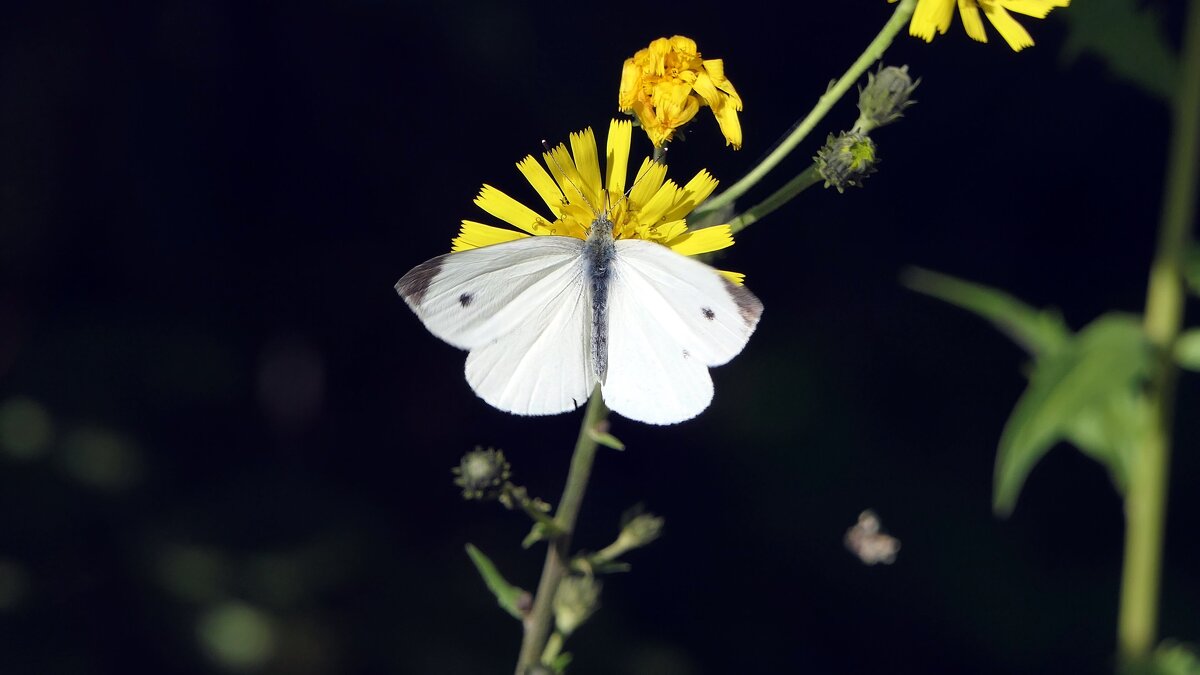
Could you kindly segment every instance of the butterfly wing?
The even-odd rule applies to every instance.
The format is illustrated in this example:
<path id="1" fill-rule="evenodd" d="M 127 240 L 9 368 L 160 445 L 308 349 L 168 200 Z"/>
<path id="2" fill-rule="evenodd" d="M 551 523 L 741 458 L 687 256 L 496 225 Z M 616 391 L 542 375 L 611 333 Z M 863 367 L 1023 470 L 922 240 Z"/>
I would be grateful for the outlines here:
<path id="1" fill-rule="evenodd" d="M 588 291 L 581 256 L 583 241 L 569 237 L 539 236 L 440 256 L 415 267 L 395 284 L 398 292 L 432 333 L 452 345 L 469 351 L 465 375 L 473 390 L 488 403 L 504 411 L 525 415 L 555 414 L 575 409 L 586 400 L 594 384 L 589 359 Z"/>
<path id="2" fill-rule="evenodd" d="M 671 424 L 693 418 L 709 405 L 714 391 L 707 367 L 725 364 L 744 348 L 762 313 L 762 303 L 748 290 L 729 281 L 712 267 L 652 242 L 641 240 L 618 240 L 609 291 L 609 354 L 607 375 L 601 389 L 610 409 L 628 418 L 652 424 Z"/>

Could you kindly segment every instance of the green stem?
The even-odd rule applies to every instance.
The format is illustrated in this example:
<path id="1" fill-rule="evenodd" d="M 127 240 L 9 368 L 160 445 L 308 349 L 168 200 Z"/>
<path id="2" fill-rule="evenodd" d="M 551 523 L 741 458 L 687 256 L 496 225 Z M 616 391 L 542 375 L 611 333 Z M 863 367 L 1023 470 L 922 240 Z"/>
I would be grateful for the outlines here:
<path id="1" fill-rule="evenodd" d="M 1181 59 L 1183 71 L 1174 105 L 1164 202 L 1155 259 L 1150 270 L 1144 327 L 1149 340 L 1158 348 L 1159 362 L 1149 386 L 1150 425 L 1132 465 L 1126 503 L 1126 541 L 1118 623 L 1118 652 L 1121 662 L 1129 665 L 1148 658 L 1157 640 L 1157 625 L 1173 419 L 1176 370 L 1171 354 L 1182 325 L 1184 307 L 1183 256 L 1190 237 L 1189 228 L 1195 212 L 1195 188 L 1197 180 L 1197 158 L 1200 154 L 1200 89 L 1193 85 L 1200 80 L 1200 0 L 1190 1 Z"/>
<path id="2" fill-rule="evenodd" d="M 730 221 L 731 231 L 735 234 L 782 206 L 802 191 L 823 180 L 816 164 L 812 164 L 777 191 L 750 209 Z"/>
<path id="3" fill-rule="evenodd" d="M 571 538 L 588 481 L 598 444 L 589 431 L 606 418 L 608 412 L 597 386 L 590 398 L 576 443 L 565 487 L 554 519 L 563 534 L 549 541 L 547 553 L 532 609 L 524 622 L 524 633 L 515 675 L 526 675 L 527 670 L 538 662 L 545 649 L 553 622 L 553 598 L 568 568 Z"/>
<path id="4" fill-rule="evenodd" d="M 836 103 L 859 79 L 868 68 L 879 59 L 912 15 L 917 0 L 901 0 L 892 16 L 872 42 L 844 74 L 820 97 L 812 110 L 776 148 L 759 164 L 736 183 L 704 204 L 697 210 L 701 215 L 718 209 L 734 201 L 755 185 L 788 155 L 815 127 Z"/>

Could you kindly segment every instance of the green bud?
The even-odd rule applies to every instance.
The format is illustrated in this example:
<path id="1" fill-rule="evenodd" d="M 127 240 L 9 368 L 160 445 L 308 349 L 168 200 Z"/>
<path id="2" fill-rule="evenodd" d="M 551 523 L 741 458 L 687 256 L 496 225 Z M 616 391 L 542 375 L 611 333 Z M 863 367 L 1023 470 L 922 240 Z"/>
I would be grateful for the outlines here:
<path id="1" fill-rule="evenodd" d="M 470 500 L 475 499 L 484 500 L 498 498 L 504 491 L 504 487 L 511 475 L 511 468 L 501 451 L 490 448 L 485 450 L 479 447 L 463 456 L 458 467 L 451 470 L 455 476 L 454 484 L 462 489 L 464 498 Z"/>
<path id="2" fill-rule="evenodd" d="M 599 605 L 598 601 L 602 584 L 589 574 L 581 576 L 569 576 L 563 579 L 555 595 L 553 604 L 557 630 L 565 637 L 569 636 L 593 614 Z"/>
<path id="3" fill-rule="evenodd" d="M 847 186 L 861 186 L 863 178 L 875 172 L 875 166 L 878 162 L 875 144 L 867 135 L 854 131 L 840 133 L 837 137 L 830 134 L 825 145 L 814 158 L 820 175 L 825 179 L 825 187 L 835 186 L 842 193 Z"/>
<path id="4" fill-rule="evenodd" d="M 898 67 L 888 66 L 873 74 L 869 73 L 867 87 L 860 87 L 858 105 L 860 115 L 853 129 L 864 134 L 876 128 L 892 123 L 904 115 L 902 111 L 916 102 L 908 100 L 920 81 L 913 81 L 907 70 L 907 66 Z"/>
<path id="5" fill-rule="evenodd" d="M 657 539 L 661 534 L 664 523 L 664 519 L 649 513 L 644 513 L 636 516 L 623 526 L 616 544 L 624 551 L 645 546 Z"/>

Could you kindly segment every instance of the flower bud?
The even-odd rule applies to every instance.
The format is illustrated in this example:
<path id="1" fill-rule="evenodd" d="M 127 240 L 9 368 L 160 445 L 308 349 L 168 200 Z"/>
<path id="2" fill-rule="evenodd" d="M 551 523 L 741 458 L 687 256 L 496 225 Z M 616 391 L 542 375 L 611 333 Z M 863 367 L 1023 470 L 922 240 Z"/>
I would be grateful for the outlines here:
<path id="1" fill-rule="evenodd" d="M 584 576 L 569 576 L 563 579 L 555 595 L 553 604 L 557 630 L 565 637 L 569 636 L 593 614 L 599 605 L 598 600 L 602 584 L 589 574 Z"/>
<path id="2" fill-rule="evenodd" d="M 455 476 L 454 484 L 463 489 L 463 497 L 468 500 L 477 499 L 484 500 L 497 498 L 503 491 L 503 487 L 510 477 L 512 469 L 501 451 L 490 448 L 485 450 L 477 447 L 474 451 L 465 454 L 460 461 L 460 465 L 452 470 Z"/>
<path id="3" fill-rule="evenodd" d="M 825 187 L 835 186 L 842 193 L 847 186 L 861 186 L 863 178 L 875 172 L 875 166 L 878 162 L 874 143 L 867 135 L 854 131 L 842 133 L 836 137 L 830 134 L 825 145 L 814 158 L 820 175 L 825 179 Z"/>
<path id="4" fill-rule="evenodd" d="M 622 550 L 626 551 L 645 546 L 657 539 L 661 534 L 664 523 L 664 519 L 649 513 L 644 513 L 636 516 L 623 526 L 616 543 Z"/>
<path id="5" fill-rule="evenodd" d="M 864 134 L 892 122 L 903 116 L 903 110 L 916 102 L 908 100 L 919 83 L 919 78 L 915 83 L 908 73 L 907 66 L 898 67 L 891 66 L 880 69 L 876 74 L 868 73 L 868 81 L 866 87 L 860 87 L 858 105 L 860 115 L 853 129 Z"/>

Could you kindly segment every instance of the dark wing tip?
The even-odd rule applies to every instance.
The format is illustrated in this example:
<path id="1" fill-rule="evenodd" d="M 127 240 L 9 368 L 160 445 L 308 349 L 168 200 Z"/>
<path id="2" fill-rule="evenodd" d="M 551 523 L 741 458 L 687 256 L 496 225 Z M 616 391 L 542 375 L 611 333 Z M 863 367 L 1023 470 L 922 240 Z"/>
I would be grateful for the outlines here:
<path id="1" fill-rule="evenodd" d="M 760 300 L 745 286 L 739 285 L 722 276 L 726 289 L 734 300 L 744 322 L 748 328 L 753 329 L 757 324 L 763 311 L 763 306 Z"/>
<path id="2" fill-rule="evenodd" d="M 411 306 L 415 307 L 420 305 L 431 283 L 440 271 L 443 262 L 444 256 L 439 256 L 424 262 L 416 266 L 403 276 L 395 285 L 395 289 L 404 300 Z"/>

